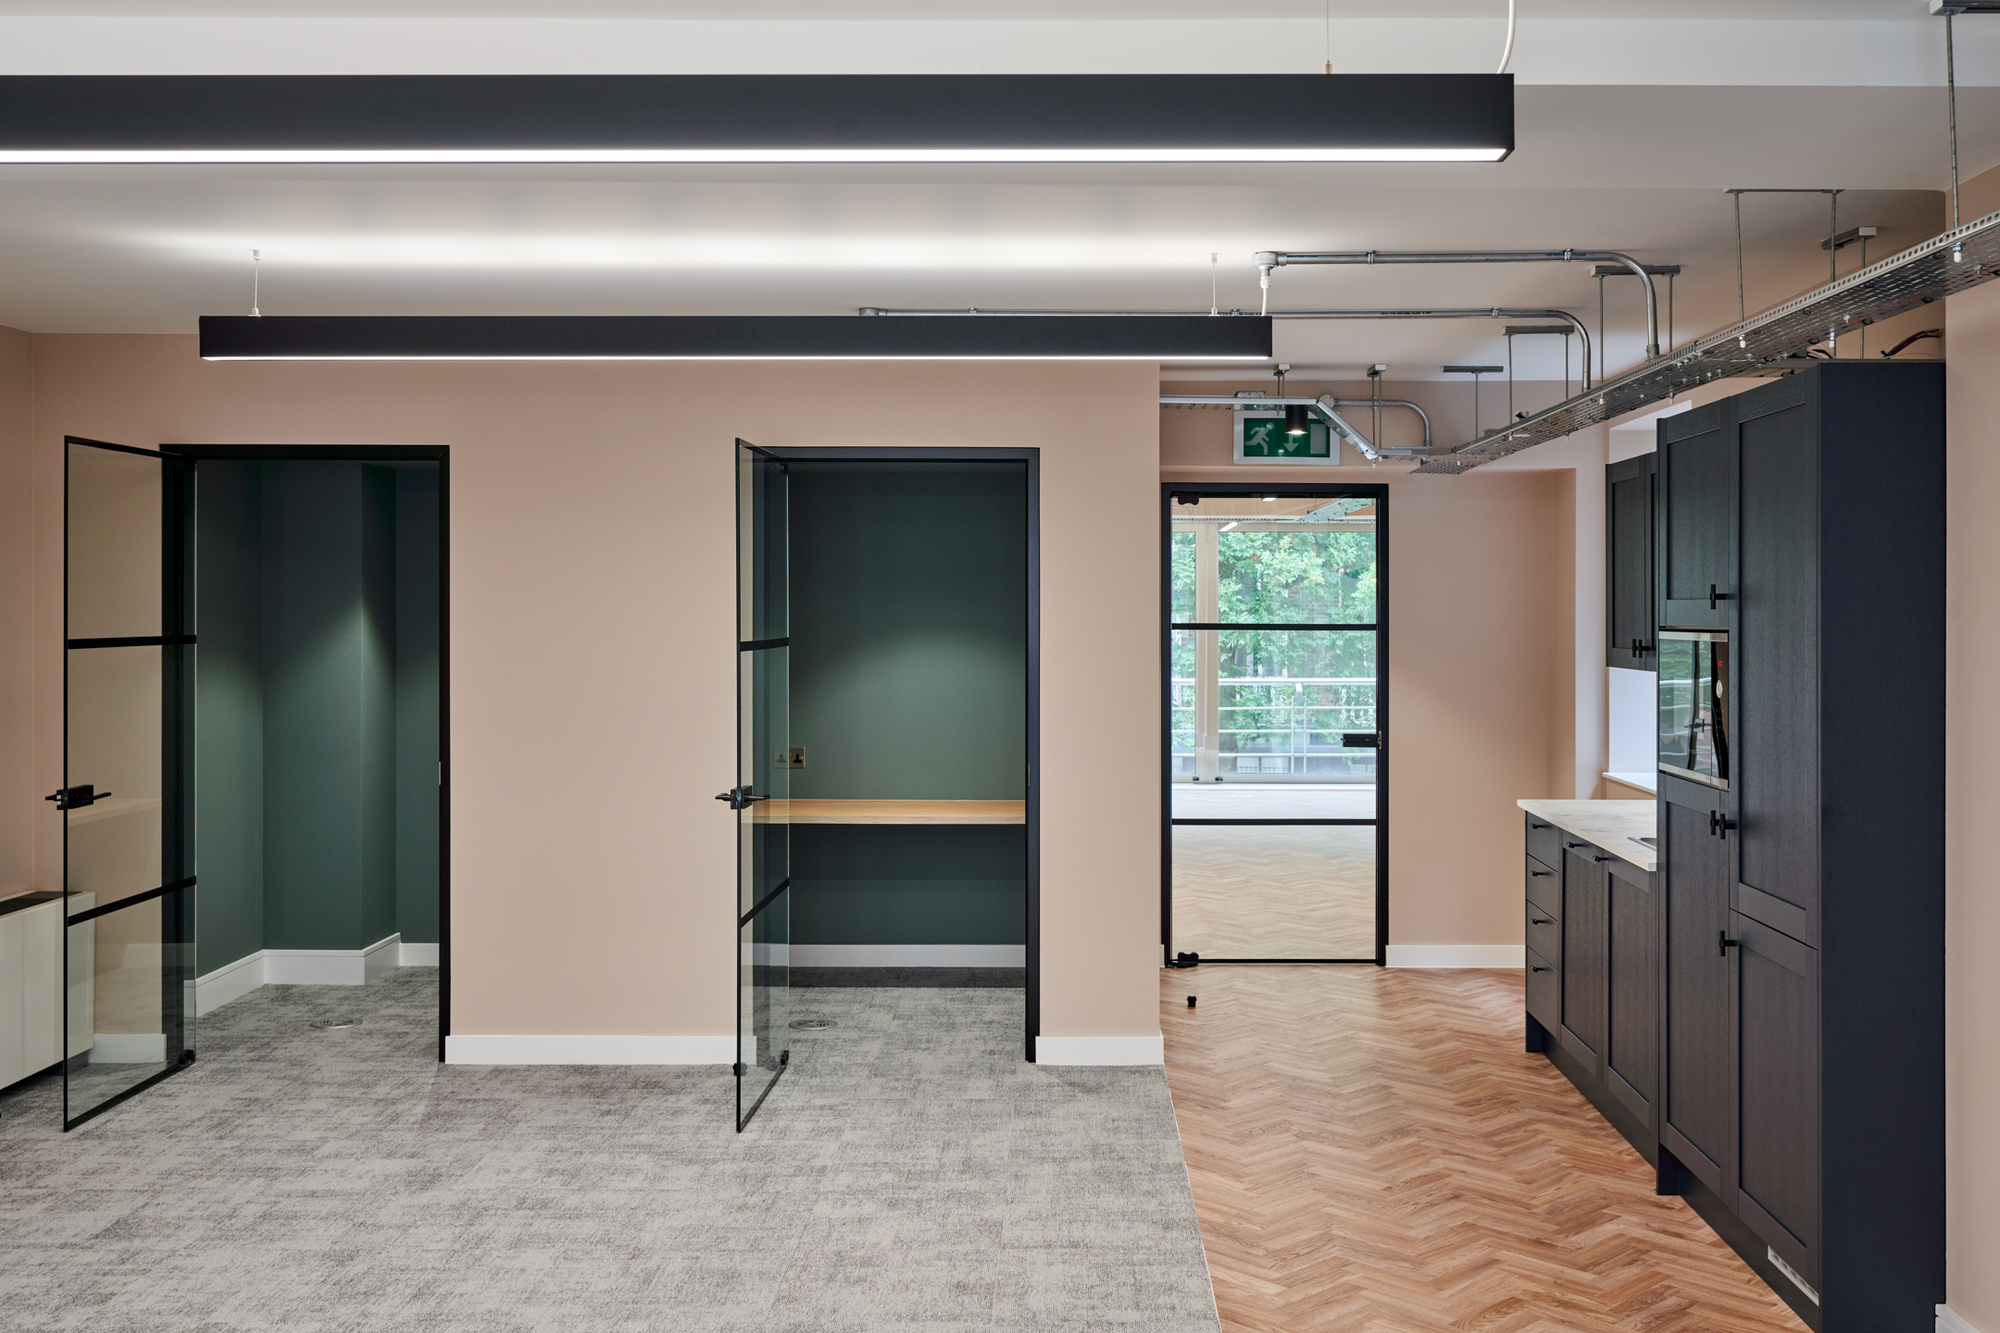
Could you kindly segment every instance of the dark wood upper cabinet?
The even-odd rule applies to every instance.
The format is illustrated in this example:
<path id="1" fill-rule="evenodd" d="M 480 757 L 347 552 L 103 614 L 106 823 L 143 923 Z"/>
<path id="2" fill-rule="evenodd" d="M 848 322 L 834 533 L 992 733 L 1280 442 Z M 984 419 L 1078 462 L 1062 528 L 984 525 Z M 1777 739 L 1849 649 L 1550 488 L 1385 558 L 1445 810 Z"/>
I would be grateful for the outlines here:
<path id="1" fill-rule="evenodd" d="M 1658 428 L 1658 549 L 1656 556 L 1659 624 L 1696 629 L 1726 628 L 1735 587 L 1735 469 L 1728 399 L 1662 420 Z"/>
<path id="2" fill-rule="evenodd" d="M 1606 472 L 1606 508 L 1607 666 L 1639 670 L 1656 670 L 1655 557 L 1657 454 L 1651 453 L 1608 465 Z"/>

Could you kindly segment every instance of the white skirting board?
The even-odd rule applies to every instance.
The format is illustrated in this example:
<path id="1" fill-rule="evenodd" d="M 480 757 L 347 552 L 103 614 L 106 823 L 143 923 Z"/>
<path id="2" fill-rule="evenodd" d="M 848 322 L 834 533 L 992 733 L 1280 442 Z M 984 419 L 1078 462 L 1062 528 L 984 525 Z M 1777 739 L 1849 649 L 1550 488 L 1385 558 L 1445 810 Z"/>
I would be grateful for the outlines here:
<path id="1" fill-rule="evenodd" d="M 1458 969 L 1463 968 L 1496 969 L 1506 968 L 1517 969 L 1525 968 L 1525 945 L 1399 945 L 1391 944 L 1386 947 L 1385 963 L 1392 968 Z"/>
<path id="2" fill-rule="evenodd" d="M 446 1064 L 472 1065 L 732 1065 L 736 1058 L 736 1038 L 726 1034 L 705 1036 L 606 1035 L 448 1035 L 445 1041 Z"/>
<path id="3" fill-rule="evenodd" d="M 197 1018 L 266 984 L 303 985 L 361 985 L 385 975 L 399 967 L 439 965 L 439 944 L 404 944 L 397 933 L 361 950 L 260 950 L 195 979 L 195 1011 Z"/>
<path id="4" fill-rule="evenodd" d="M 1021 945 L 813 945 L 794 943 L 789 948 L 791 966 L 851 967 L 1026 967 L 1026 946 Z"/>
<path id="5" fill-rule="evenodd" d="M 1946 1305 L 1941 1304 L 1935 1307 L 1936 1321 L 1935 1327 L 1936 1333 L 1982 1333 L 1953 1311 Z"/>
<path id="6" fill-rule="evenodd" d="M 164 1063 L 166 1056 L 166 1039 L 163 1033 L 143 1034 L 118 1034 L 96 1033 L 88 1057 L 89 1064 L 143 1064 Z"/>
<path id="7" fill-rule="evenodd" d="M 1156 1066 L 1164 1064 L 1163 1035 L 1146 1036 L 1082 1037 L 1037 1037 L 1035 1041 L 1036 1063 L 1046 1065 L 1079 1066 Z"/>

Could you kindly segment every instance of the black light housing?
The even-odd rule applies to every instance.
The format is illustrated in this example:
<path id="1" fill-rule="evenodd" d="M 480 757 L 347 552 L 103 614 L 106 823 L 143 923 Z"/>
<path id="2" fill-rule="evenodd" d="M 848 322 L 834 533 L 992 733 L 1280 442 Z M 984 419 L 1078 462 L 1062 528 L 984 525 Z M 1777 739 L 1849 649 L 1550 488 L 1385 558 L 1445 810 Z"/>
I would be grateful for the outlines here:
<path id="1" fill-rule="evenodd" d="M 0 76 L 0 164 L 400 163 L 1197 162 L 1501 161 L 1514 143 L 1513 76 L 1480 74 L 1254 74 L 540 75 Z"/>
<path id="2" fill-rule="evenodd" d="M 1301 404 L 1290 404 L 1285 407 L 1285 433 L 1292 436 L 1302 436 L 1310 433 L 1310 408 Z"/>
<path id="3" fill-rule="evenodd" d="M 730 360 L 837 359 L 868 360 L 1042 359 L 1261 362 L 1271 357 L 1272 320 L 1259 316 L 853 316 L 204 316 L 199 320 L 200 355 L 207 360 Z"/>

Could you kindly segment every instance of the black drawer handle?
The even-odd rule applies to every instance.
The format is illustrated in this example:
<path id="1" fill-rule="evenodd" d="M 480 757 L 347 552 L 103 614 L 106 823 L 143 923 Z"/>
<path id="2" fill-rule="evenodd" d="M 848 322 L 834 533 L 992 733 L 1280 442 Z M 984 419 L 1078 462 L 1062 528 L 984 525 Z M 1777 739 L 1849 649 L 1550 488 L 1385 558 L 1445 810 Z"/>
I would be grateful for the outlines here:
<path id="1" fill-rule="evenodd" d="M 1553 875 L 1554 871 L 1544 870 L 1531 870 L 1529 873 L 1531 877 L 1541 877 Z"/>
<path id="2" fill-rule="evenodd" d="M 1531 820 L 1529 824 L 1531 829 L 1541 830 L 1552 827 L 1545 823 L 1536 823 Z"/>
<path id="3" fill-rule="evenodd" d="M 1552 924 L 1554 918 L 1536 918 L 1530 917 L 1531 924 L 1539 925 Z"/>
<path id="4" fill-rule="evenodd" d="M 1565 844 L 1568 848 L 1573 849 L 1585 847 L 1591 845 L 1586 842 L 1566 842 Z"/>
<path id="5" fill-rule="evenodd" d="M 1615 858 L 1608 855 L 1594 855 L 1591 859 L 1595 862 L 1601 863 Z"/>
<path id="6" fill-rule="evenodd" d="M 1553 971 L 1552 967 L 1537 965 L 1533 965 L 1530 970 L 1533 972 L 1548 972 Z"/>

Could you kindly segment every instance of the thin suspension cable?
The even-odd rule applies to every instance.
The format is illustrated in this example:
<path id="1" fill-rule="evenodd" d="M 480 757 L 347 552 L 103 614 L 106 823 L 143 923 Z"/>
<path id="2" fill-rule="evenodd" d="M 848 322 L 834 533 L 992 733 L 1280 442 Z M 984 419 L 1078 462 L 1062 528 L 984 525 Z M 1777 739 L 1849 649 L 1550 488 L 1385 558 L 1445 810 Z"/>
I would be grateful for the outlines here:
<path id="1" fill-rule="evenodd" d="M 1741 192 L 1731 194 L 1735 207 L 1736 245 L 1736 261 L 1739 301 L 1739 324 L 1745 321 L 1744 282 L 1744 266 L 1741 215 Z"/>
<path id="2" fill-rule="evenodd" d="M 1960 226 L 1959 193 L 1959 180 L 1955 104 L 1955 79 L 1952 16 L 1947 12 L 1946 21 L 1948 112 L 1950 143 L 1950 160 L 1952 180 L 1952 225 L 1954 229 Z"/>
<path id="3" fill-rule="evenodd" d="M 1325 43 L 1323 73 L 1330 75 L 1333 71 L 1331 56 L 1331 6 L 1332 0 L 1325 0 L 1324 13 L 1324 39 Z"/>
<path id="4" fill-rule="evenodd" d="M 253 295 L 252 308 L 250 313 L 252 317 L 259 317 L 261 252 L 253 248 L 251 252 L 253 261 Z"/>
<path id="5" fill-rule="evenodd" d="M 1508 0 L 1506 42 L 1496 74 L 1506 74 L 1515 37 L 1515 0 Z"/>
<path id="6" fill-rule="evenodd" d="M 1217 266 L 1219 258 L 1219 252 L 1211 252 L 1211 308 L 1209 312 L 1210 316 L 1217 316 L 1219 312 L 1217 293 Z"/>

